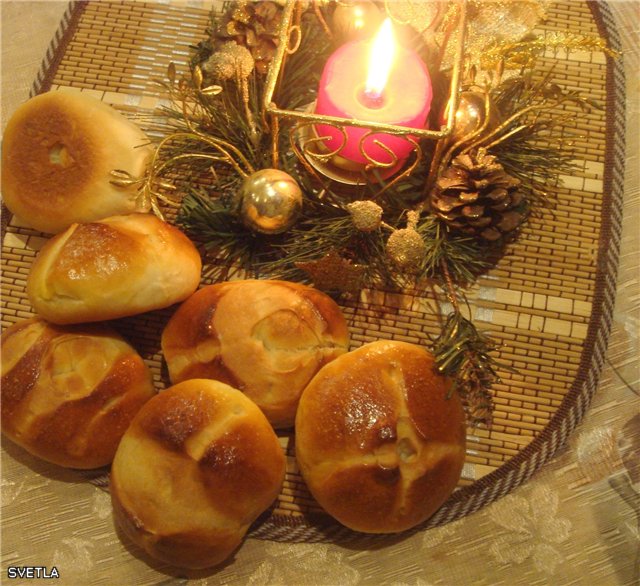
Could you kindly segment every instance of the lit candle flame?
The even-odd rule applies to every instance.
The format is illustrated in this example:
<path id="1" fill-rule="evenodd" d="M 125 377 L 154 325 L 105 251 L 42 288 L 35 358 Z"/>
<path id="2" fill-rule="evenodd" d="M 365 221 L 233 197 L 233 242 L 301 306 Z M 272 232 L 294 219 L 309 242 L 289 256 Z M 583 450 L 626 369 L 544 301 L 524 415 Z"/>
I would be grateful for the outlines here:
<path id="1" fill-rule="evenodd" d="M 383 23 L 379 31 L 373 41 L 372 46 L 369 63 L 368 75 L 365 87 L 365 93 L 369 98 L 378 99 L 382 96 L 393 62 L 395 54 L 395 45 L 391 21 L 388 17 Z"/>
<path id="2" fill-rule="evenodd" d="M 354 27 L 356 30 L 360 30 L 364 28 L 365 23 L 364 18 L 364 12 L 361 6 L 355 6 L 353 11 L 355 19 L 354 23 Z"/>

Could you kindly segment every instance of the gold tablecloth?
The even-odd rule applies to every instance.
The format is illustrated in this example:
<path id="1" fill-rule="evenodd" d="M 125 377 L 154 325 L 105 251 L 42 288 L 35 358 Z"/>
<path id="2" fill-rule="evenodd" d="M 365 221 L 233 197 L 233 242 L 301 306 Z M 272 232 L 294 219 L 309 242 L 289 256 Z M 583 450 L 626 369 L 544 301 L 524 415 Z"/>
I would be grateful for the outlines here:
<path id="1" fill-rule="evenodd" d="M 354 585 L 365 584 L 407 586 L 486 584 L 496 585 L 535 584 L 640 585 L 640 415 L 638 343 L 640 308 L 639 150 L 640 110 L 638 102 L 640 3 L 615 0 L 608 4 L 616 19 L 622 43 L 627 86 L 626 172 L 623 228 L 616 305 L 607 358 L 597 392 L 588 413 L 565 447 L 527 483 L 486 508 L 461 520 L 405 538 L 381 540 L 378 545 L 288 544 L 249 539 L 224 568 L 191 577 L 190 584 L 287 585 Z M 184 577 L 148 563 L 119 539 L 112 517 L 108 494 L 70 472 L 52 473 L 12 445 L 2 441 L 1 516 L 2 554 L 0 584 L 32 584 L 34 580 L 10 579 L 9 567 L 56 567 L 59 585 L 90 585 L 185 584 Z M 67 6 L 66 2 L 35 2 L 2 0 L 2 128 L 13 110 L 28 97 L 30 87 Z"/>

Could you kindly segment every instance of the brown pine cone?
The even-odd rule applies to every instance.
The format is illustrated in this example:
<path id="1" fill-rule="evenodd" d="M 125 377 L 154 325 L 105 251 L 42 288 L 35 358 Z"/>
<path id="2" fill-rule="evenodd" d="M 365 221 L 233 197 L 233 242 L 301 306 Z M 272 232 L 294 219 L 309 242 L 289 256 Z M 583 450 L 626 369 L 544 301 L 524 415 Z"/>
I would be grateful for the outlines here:
<path id="1" fill-rule="evenodd" d="M 255 61 L 256 70 L 261 74 L 266 74 L 279 42 L 278 34 L 282 13 L 282 7 L 273 1 L 263 0 L 265 1 L 236 1 L 223 17 L 214 33 L 214 46 L 216 50 L 220 44 L 233 40 L 238 44 L 247 47 L 251 53 Z"/>
<path id="2" fill-rule="evenodd" d="M 430 198 L 431 210 L 452 228 L 461 232 L 478 236 L 488 241 L 496 241 L 518 227 L 526 217 L 526 207 L 522 193 L 518 190 L 520 181 L 506 172 L 500 163 L 496 162 L 496 157 L 488 154 L 484 148 L 476 151 L 456 157 L 438 179 Z"/>

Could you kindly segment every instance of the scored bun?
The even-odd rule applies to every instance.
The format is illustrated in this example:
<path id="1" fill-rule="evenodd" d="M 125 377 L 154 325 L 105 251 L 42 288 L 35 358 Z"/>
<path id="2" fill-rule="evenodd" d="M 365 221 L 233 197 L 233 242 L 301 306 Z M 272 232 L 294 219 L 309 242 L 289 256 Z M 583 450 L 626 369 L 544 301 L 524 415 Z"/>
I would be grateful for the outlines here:
<path id="1" fill-rule="evenodd" d="M 178 229 L 150 214 L 135 214 L 117 216 L 86 224 L 75 224 L 46 243 L 35 260 L 27 280 L 27 293 L 35 312 L 53 323 L 65 324 L 115 319 L 166 307 L 183 300 L 193 293 L 199 284 L 201 269 L 201 259 L 193 243 Z"/>
<path id="2" fill-rule="evenodd" d="M 424 348 L 403 342 L 381 341 L 368 344 L 339 358 L 322 368 L 303 392 L 296 417 L 296 458 L 302 475 L 315 499 L 332 516 L 350 529 L 370 533 L 392 533 L 409 529 L 430 517 L 444 502 L 454 489 L 460 476 L 465 455 L 465 428 L 463 407 L 456 393 L 448 397 L 449 387 L 448 380 L 435 372 L 433 358 Z"/>
<path id="3" fill-rule="evenodd" d="M 142 176 L 152 151 L 147 137 L 138 127 L 110 106 L 85 94 L 56 91 L 45 93 L 28 100 L 17 109 L 9 120 L 4 133 L 2 147 L 2 196 L 9 210 L 31 227 L 47 233 L 58 233 L 76 222 L 88 222 L 114 215 L 146 210 L 137 206 L 137 190 L 135 186 L 118 187 L 110 183 L 114 178 L 110 173 L 115 170 L 125 171 L 135 178 Z"/>
<path id="4" fill-rule="evenodd" d="M 116 520 L 126 535 L 153 557 L 178 567 L 200 569 L 217 565 L 231 555 L 241 542 L 250 525 L 276 498 L 284 479 L 285 458 L 277 437 L 265 417 L 254 403 L 239 391 L 217 381 L 193 379 L 174 386 L 162 392 L 143 407 L 122 439 L 112 466 L 110 487 Z"/>
<path id="5" fill-rule="evenodd" d="M 2 333 L 1 421 L 3 434 L 35 456 L 65 467 L 91 469 L 108 465 L 112 460 L 119 442 L 130 422 L 142 405 L 155 394 L 150 371 L 136 351 L 114 331 L 102 325 L 60 327 L 49 324 L 35 317 L 15 324 Z"/>
<path id="6" fill-rule="evenodd" d="M 192 378 L 208 378 L 219 380 L 243 391 L 261 408 L 275 428 L 293 426 L 299 397 L 306 385 L 320 368 L 347 350 L 349 340 L 346 322 L 338 305 L 326 295 L 310 287 L 285 281 L 247 280 L 222 283 L 202 288 L 181 305 L 167 325 L 162 336 L 162 348 L 172 383 Z"/>

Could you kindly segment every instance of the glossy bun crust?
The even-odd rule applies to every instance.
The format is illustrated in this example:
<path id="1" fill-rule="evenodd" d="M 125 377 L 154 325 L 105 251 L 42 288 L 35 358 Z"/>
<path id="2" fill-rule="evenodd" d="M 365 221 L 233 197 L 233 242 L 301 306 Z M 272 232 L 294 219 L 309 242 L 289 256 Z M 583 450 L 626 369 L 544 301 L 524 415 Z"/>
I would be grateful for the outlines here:
<path id="1" fill-rule="evenodd" d="M 403 342 L 379 341 L 364 346 L 340 357 L 326 366 L 315 376 L 302 395 L 296 419 L 296 458 L 302 474 L 313 496 L 328 513 L 352 530 L 373 533 L 391 533 L 406 530 L 424 521 L 438 509 L 453 491 L 460 476 L 465 456 L 465 424 L 463 408 L 456 393 L 447 399 L 449 386 L 447 380 L 435 372 L 432 356 L 421 347 Z"/>
<path id="2" fill-rule="evenodd" d="M 2 194 L 7 207 L 29 226 L 44 232 L 57 233 L 65 229 L 75 222 L 88 222 L 114 215 L 142 211 L 137 204 L 137 187 L 117 187 L 111 183 L 113 170 L 127 171 L 132 177 L 141 177 L 152 152 L 145 134 L 136 126 L 112 107 L 83 93 L 56 91 L 39 95 L 22 104 L 13 114 L 9 120 L 3 136 L 2 153 Z"/>
<path id="3" fill-rule="evenodd" d="M 27 280 L 27 294 L 36 313 L 51 322 L 60 324 L 90 322 L 114 319 L 166 307 L 183 300 L 193 293 L 198 286 L 201 274 L 201 259 L 195 246 L 180 230 L 150 214 L 134 214 L 115 216 L 87 224 L 74 224 L 66 231 L 54 237 L 42 248 L 33 264 Z"/>
<path id="4" fill-rule="evenodd" d="M 194 379 L 176 385 L 160 393 L 141 410 L 123 438 L 112 466 L 111 493 L 116 518 L 124 533 L 153 557 L 178 567 L 198 569 L 217 565 L 231 555 L 241 542 L 251 523 L 276 499 L 284 478 L 285 458 L 276 435 L 261 411 L 242 393 L 218 381 Z"/>
<path id="5" fill-rule="evenodd" d="M 133 348 L 112 330 L 104 326 L 53 326 L 37 318 L 14 324 L 2 333 L 2 365 L 1 396 L 2 433 L 35 456 L 65 467 L 89 469 L 108 465 L 112 460 L 122 435 L 141 406 L 154 395 L 151 374 L 141 358 Z"/>
<path id="6" fill-rule="evenodd" d="M 181 305 L 168 324 L 162 336 L 162 348 L 172 382 L 195 378 L 209 378 L 221 381 L 241 390 L 261 408 L 274 427 L 289 427 L 293 425 L 299 397 L 303 389 L 320 368 L 347 350 L 349 338 L 346 322 L 338 305 L 326 295 L 310 287 L 283 281 L 244 280 L 217 284 L 202 288 Z"/>

